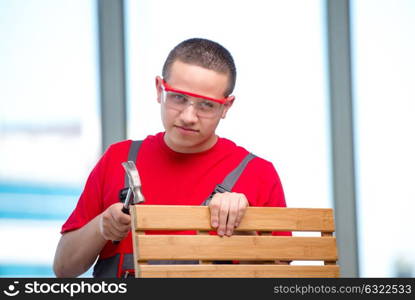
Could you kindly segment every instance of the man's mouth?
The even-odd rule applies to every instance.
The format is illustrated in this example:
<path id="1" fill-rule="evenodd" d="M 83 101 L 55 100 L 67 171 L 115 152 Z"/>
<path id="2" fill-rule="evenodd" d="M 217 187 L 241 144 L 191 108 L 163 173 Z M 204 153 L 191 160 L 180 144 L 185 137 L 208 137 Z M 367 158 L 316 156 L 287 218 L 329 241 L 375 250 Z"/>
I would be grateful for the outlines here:
<path id="1" fill-rule="evenodd" d="M 175 127 L 181 130 L 188 132 L 198 132 L 199 130 L 194 129 L 186 127 L 181 126 L 177 126 L 177 124 Z"/>

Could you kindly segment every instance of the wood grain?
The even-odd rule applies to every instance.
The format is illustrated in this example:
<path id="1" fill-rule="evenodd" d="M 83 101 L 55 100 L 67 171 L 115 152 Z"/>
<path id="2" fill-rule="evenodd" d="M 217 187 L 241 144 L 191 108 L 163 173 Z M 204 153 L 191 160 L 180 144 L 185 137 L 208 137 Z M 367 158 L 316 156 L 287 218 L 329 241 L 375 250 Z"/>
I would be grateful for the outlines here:
<path id="1" fill-rule="evenodd" d="M 332 209 L 306 208 L 288 208 L 266 207 L 248 207 L 238 230 L 243 231 L 249 231 L 253 230 L 262 231 L 309 231 L 334 232 L 335 228 Z M 143 230 L 198 230 L 205 231 L 214 229 L 210 226 L 210 212 L 208 207 L 204 206 L 184 206 L 136 205 L 131 208 L 135 210 L 137 217 L 135 221 L 134 228 L 139 228 Z"/>
<path id="2" fill-rule="evenodd" d="M 307 237 L 254 236 L 240 236 L 224 237 L 205 235 L 137 235 L 135 240 L 138 240 L 138 259 L 143 260 L 317 260 L 336 261 L 337 257 L 336 242 L 335 238 Z"/>
<path id="3" fill-rule="evenodd" d="M 297 266 L 275 265 L 142 265 L 142 273 L 143 277 L 168 278 L 187 278 L 191 277 L 208 278 L 222 278 L 226 277 L 241 278 L 246 278 L 250 277 L 259 278 L 299 278 L 301 277 L 306 278 L 319 277 L 317 278 L 332 277 L 339 277 L 339 266 Z"/>

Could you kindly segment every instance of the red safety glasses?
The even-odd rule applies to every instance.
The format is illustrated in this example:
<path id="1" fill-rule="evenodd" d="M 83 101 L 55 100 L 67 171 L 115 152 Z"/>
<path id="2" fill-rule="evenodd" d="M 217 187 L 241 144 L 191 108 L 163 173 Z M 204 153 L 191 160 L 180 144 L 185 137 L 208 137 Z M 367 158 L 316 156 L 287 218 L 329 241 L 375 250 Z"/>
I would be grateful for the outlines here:
<path id="1" fill-rule="evenodd" d="M 166 92 L 172 92 L 186 95 L 197 98 L 200 98 L 216 102 L 221 104 L 225 104 L 228 101 L 229 97 L 224 98 L 220 99 L 213 98 L 197 94 L 189 92 L 176 89 L 173 88 L 163 79 L 162 83 Z"/>

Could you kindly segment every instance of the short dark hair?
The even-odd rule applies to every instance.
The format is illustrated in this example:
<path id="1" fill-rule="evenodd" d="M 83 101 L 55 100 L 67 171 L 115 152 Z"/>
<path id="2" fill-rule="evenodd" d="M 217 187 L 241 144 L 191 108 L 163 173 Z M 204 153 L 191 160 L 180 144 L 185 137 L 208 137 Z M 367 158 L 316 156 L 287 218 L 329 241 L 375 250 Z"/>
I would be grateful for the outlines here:
<path id="1" fill-rule="evenodd" d="M 228 96 L 232 93 L 235 86 L 236 78 L 236 67 L 232 56 L 228 50 L 218 43 L 207 39 L 197 38 L 191 38 L 193 39 L 188 39 L 180 43 L 174 48 L 170 52 L 163 66 L 162 75 L 168 81 L 172 64 L 177 60 L 182 62 L 199 66 L 211 70 L 228 75 L 229 81 L 228 86 L 225 92 L 225 96 Z"/>

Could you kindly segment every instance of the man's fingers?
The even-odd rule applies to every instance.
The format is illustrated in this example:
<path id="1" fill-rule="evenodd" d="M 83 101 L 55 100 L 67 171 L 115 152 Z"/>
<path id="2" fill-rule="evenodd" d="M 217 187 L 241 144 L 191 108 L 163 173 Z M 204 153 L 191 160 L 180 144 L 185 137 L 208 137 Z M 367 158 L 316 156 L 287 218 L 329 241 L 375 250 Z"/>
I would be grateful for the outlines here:
<path id="1" fill-rule="evenodd" d="M 235 227 L 237 227 L 239 226 L 246 211 L 246 209 L 249 205 L 247 200 L 245 196 L 241 195 L 243 196 L 239 198 L 238 205 L 238 211 L 237 216 L 235 222 Z"/>
<path id="2" fill-rule="evenodd" d="M 117 213 L 113 214 L 111 214 L 112 219 L 111 226 L 118 232 L 122 234 L 127 234 L 130 228 L 130 220 L 131 220 L 130 216 L 125 214 L 121 212 L 121 214 Z M 125 218 L 127 218 L 127 223 L 125 223 Z"/>
<path id="3" fill-rule="evenodd" d="M 230 203 L 229 206 L 228 216 L 227 220 L 226 229 L 226 234 L 227 236 L 231 236 L 235 227 L 235 222 L 237 219 L 239 211 L 239 201 L 227 201 Z"/>
<path id="4" fill-rule="evenodd" d="M 121 224 L 125 225 L 130 226 L 131 222 L 131 216 L 122 212 L 123 213 L 118 215 L 117 214 L 116 219 L 119 224 Z"/>
<path id="5" fill-rule="evenodd" d="M 249 205 L 245 195 L 237 193 L 231 193 L 227 192 L 223 193 L 216 193 L 209 204 L 211 216 L 211 223 L 212 227 L 216 228 L 219 236 L 228 235 L 226 236 L 231 236 L 234 230 L 240 223 L 245 213 L 246 209 Z"/>
<path id="6" fill-rule="evenodd" d="M 219 194 L 215 194 L 211 201 L 209 205 L 210 209 L 211 219 L 211 225 L 213 228 L 217 228 L 219 225 L 219 217 L 220 205 L 220 201 L 218 197 L 220 196 Z"/>
<path id="7" fill-rule="evenodd" d="M 223 236 L 224 235 L 226 230 L 230 204 L 229 201 L 225 201 L 223 198 L 220 202 L 219 220 L 218 233 L 219 236 Z"/>
<path id="8" fill-rule="evenodd" d="M 124 233 L 121 232 L 114 227 L 110 226 L 107 229 L 108 240 L 118 241 L 123 239 L 125 237 Z"/>
<path id="9" fill-rule="evenodd" d="M 101 218 L 100 231 L 102 235 L 105 240 L 121 240 L 124 236 L 113 226 L 112 217 L 108 214 L 103 214 Z"/>
<path id="10" fill-rule="evenodd" d="M 131 217 L 121 211 L 122 207 L 122 203 L 115 203 L 108 208 L 103 213 L 101 217 L 100 224 L 100 231 L 103 237 L 107 240 L 120 240 L 124 238 L 128 233 L 130 229 Z"/>
<path id="11" fill-rule="evenodd" d="M 122 212 L 123 205 L 120 203 L 115 203 L 111 208 L 110 212 L 113 218 L 117 223 L 126 225 L 130 225 L 131 220 L 131 216 Z"/>

